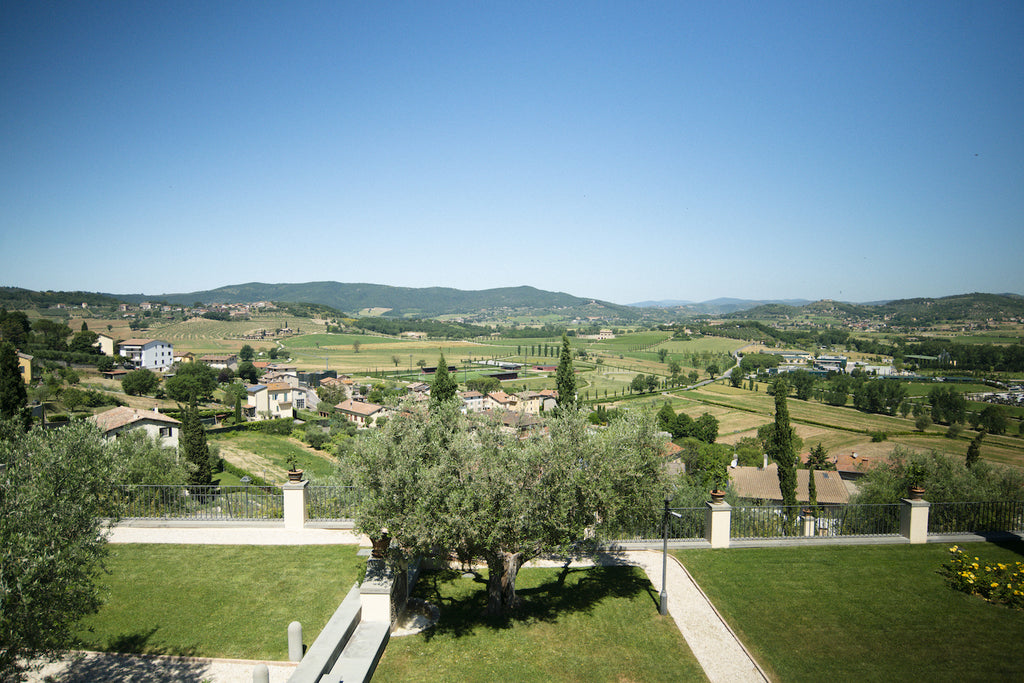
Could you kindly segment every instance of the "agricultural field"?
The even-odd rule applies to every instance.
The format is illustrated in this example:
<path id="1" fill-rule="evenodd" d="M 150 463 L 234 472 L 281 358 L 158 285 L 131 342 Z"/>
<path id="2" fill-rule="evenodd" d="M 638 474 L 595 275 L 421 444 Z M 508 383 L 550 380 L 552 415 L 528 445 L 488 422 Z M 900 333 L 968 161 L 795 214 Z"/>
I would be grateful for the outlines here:
<path id="1" fill-rule="evenodd" d="M 967 428 L 955 439 L 945 438 L 947 426 L 934 424 L 923 432 L 916 431 L 913 417 L 906 418 L 864 413 L 851 407 L 836 407 L 814 401 L 801 401 L 791 397 L 787 402 L 792 425 L 803 442 L 803 451 L 820 442 L 832 453 L 857 453 L 864 456 L 886 456 L 896 444 L 919 450 L 935 450 L 963 456 L 976 432 Z M 719 442 L 734 444 L 742 437 L 755 436 L 757 428 L 772 421 L 774 413 L 774 400 L 760 384 L 757 392 L 733 388 L 722 383 L 714 383 L 692 391 L 676 392 L 681 401 L 672 405 L 693 417 L 708 411 L 720 421 Z M 981 447 L 982 458 L 995 462 L 1024 467 L 1024 439 L 1017 436 L 1002 436 L 986 435 Z M 873 441 L 870 432 L 886 434 L 886 441 Z"/>
<path id="2" fill-rule="evenodd" d="M 336 473 L 337 461 L 325 452 L 314 449 L 293 437 L 245 431 L 207 434 L 209 443 L 217 445 L 224 460 L 267 481 L 283 483 L 287 481 L 288 458 L 294 455 L 300 468 L 306 472 L 306 478 L 321 481 L 328 479 Z"/>

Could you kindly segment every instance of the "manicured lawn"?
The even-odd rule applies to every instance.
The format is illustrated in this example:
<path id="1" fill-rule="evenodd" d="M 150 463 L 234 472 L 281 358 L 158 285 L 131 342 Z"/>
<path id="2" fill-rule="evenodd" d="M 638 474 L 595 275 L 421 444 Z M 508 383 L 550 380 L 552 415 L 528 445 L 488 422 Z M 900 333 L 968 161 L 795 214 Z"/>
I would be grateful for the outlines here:
<path id="1" fill-rule="evenodd" d="M 435 627 L 417 635 L 391 639 L 374 678 L 389 681 L 681 681 L 707 680 L 671 618 L 659 616 L 652 587 L 641 570 L 627 567 L 600 568 L 578 569 L 527 569 L 520 571 L 516 591 L 526 602 L 517 619 L 487 619 L 482 616 L 486 600 L 485 580 L 466 578 L 455 572 L 423 575 L 414 594 L 441 608 L 441 619 Z"/>
<path id="2" fill-rule="evenodd" d="M 107 565 L 110 572 L 99 577 L 100 584 L 107 587 L 106 602 L 100 612 L 83 621 L 80 635 L 82 649 L 252 659 L 287 660 L 287 624 L 296 620 L 303 624 L 304 642 L 310 645 L 355 582 L 362 560 L 356 558 L 356 546 L 211 546 L 156 544 L 111 544 Z"/>
<path id="3" fill-rule="evenodd" d="M 994 605 L 948 588 L 937 570 L 949 555 L 946 544 L 913 546 L 852 546 L 676 551 L 681 560 L 761 664 L 779 681 L 845 681 L 938 680 L 945 681 L 1024 680 L 1024 653 L 1019 649 L 1024 628 L 1024 611 Z M 962 545 L 970 555 L 992 562 L 1016 562 L 1024 557 L 1024 542 L 1001 546 L 992 543 Z"/>

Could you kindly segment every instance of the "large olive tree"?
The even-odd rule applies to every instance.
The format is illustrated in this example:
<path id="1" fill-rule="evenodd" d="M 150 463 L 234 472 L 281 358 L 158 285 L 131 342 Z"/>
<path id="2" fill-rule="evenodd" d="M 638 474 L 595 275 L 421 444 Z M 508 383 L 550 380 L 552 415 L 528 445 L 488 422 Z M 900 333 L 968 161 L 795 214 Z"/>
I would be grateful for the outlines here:
<path id="1" fill-rule="evenodd" d="M 507 432 L 495 421 L 473 422 L 448 401 L 427 410 L 407 405 L 381 428 L 359 440 L 352 457 L 354 483 L 364 492 L 357 522 L 358 529 L 375 538 L 385 529 L 409 553 L 425 553 L 442 547 L 466 559 L 484 559 L 488 566 L 488 613 L 497 614 L 514 608 L 518 602 L 515 589 L 517 573 L 524 563 L 543 554 L 566 552 L 582 540 L 608 529 L 650 521 L 664 495 L 661 462 L 663 439 L 658 438 L 653 414 L 632 413 L 599 431 L 592 430 L 578 410 L 565 409 L 543 422 L 548 432 L 523 439 Z"/>

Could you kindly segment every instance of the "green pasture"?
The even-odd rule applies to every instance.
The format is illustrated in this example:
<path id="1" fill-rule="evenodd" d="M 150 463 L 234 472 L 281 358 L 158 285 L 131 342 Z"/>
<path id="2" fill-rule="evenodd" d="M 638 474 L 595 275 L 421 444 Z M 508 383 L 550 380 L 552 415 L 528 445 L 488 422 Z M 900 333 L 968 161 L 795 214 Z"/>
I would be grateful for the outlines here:
<path id="1" fill-rule="evenodd" d="M 287 659 L 287 627 L 293 620 L 302 623 L 307 644 L 315 638 L 355 582 L 362 561 L 356 557 L 357 546 L 246 546 L 147 544 L 111 544 L 105 572 L 96 577 L 104 591 L 105 603 L 98 613 L 84 619 L 78 633 L 80 649 L 119 652 L 283 661 Z"/>
<path id="2" fill-rule="evenodd" d="M 925 680 L 952 681 L 1024 680 L 1024 658 L 1019 641 L 1024 629 L 1024 611 L 987 603 L 979 598 L 949 589 L 937 571 L 950 554 L 945 544 L 918 545 L 836 546 L 716 550 L 684 550 L 674 551 L 736 633 L 773 680 L 792 682 Z M 961 546 L 984 562 L 1012 563 L 1024 559 L 1024 542 L 1002 544 L 978 543 Z"/>

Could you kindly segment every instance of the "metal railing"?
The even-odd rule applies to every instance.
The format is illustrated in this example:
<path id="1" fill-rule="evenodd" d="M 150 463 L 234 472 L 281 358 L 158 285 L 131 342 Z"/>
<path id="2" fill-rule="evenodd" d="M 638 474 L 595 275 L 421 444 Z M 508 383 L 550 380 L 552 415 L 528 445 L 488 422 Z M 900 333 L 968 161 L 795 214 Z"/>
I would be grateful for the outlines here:
<path id="1" fill-rule="evenodd" d="M 994 501 L 992 502 L 959 502 L 931 503 L 928 518 L 928 534 L 996 532 L 1015 532 L 1024 531 L 1024 502 L 1016 501 Z"/>
<path id="2" fill-rule="evenodd" d="M 283 495 L 280 490 L 272 487 L 244 486 L 131 485 L 116 486 L 114 504 L 122 519 L 176 519 L 213 521 L 234 520 L 262 520 L 283 518 Z"/>
<path id="3" fill-rule="evenodd" d="M 900 504 L 870 504 L 866 505 L 821 506 L 811 508 L 804 506 L 739 506 L 732 508 L 731 539 L 756 539 L 805 536 L 804 521 L 804 510 L 814 517 L 813 537 L 873 536 L 895 536 L 900 534 Z"/>
<path id="4" fill-rule="evenodd" d="M 691 508 L 670 508 L 670 512 L 677 513 L 668 517 L 668 540 L 673 541 L 685 541 L 703 539 L 705 535 L 705 519 L 706 507 L 693 507 Z M 612 540 L 624 542 L 639 542 L 661 540 L 664 534 L 660 518 L 663 514 L 663 510 L 659 510 L 656 516 L 651 517 L 657 520 L 637 528 L 620 530 Z"/>
<path id="5" fill-rule="evenodd" d="M 770 506 L 736 506 L 732 508 L 730 536 L 733 539 L 752 539 L 802 536 L 801 511 L 804 506 L 790 506 L 772 505 Z"/>
<path id="6" fill-rule="evenodd" d="M 354 520 L 361 493 L 356 487 L 348 486 L 307 486 L 306 493 L 307 519 L 311 520 L 330 521 L 350 521 Z"/>
<path id="7" fill-rule="evenodd" d="M 818 537 L 870 536 L 898 536 L 900 532 L 900 504 L 857 504 L 838 506 L 820 506 L 812 509 L 815 519 L 814 535 Z"/>

